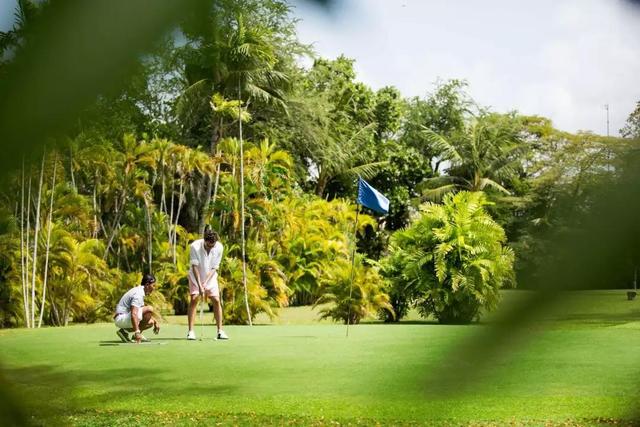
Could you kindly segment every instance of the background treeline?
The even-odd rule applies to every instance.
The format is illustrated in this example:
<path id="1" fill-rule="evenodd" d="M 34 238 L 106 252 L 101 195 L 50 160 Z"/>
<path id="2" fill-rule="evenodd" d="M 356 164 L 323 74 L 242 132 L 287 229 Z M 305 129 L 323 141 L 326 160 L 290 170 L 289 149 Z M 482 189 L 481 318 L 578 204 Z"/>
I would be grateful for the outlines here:
<path id="1" fill-rule="evenodd" d="M 214 0 L 206 10 L 208 14 L 187 19 L 141 59 L 123 91 L 101 94 L 67 134 L 53 136 L 48 151 L 35 152 L 7 177 L 0 198 L 0 325 L 33 327 L 109 319 L 119 295 L 138 281 L 141 272 L 152 271 L 162 285 L 152 303 L 185 314 L 187 299 L 188 242 L 199 237 L 206 223 L 219 231 L 226 250 L 221 272 L 225 315 L 229 322 L 248 323 L 244 300 L 242 238 L 245 233 L 247 298 L 253 316 L 261 311 L 273 317 L 280 306 L 322 304 L 322 316 L 358 323 L 363 317 L 378 314 L 387 321 L 399 320 L 412 305 L 442 321 L 469 321 L 496 305 L 501 286 L 527 286 L 527 279 L 544 263 L 549 230 L 568 232 L 580 226 L 573 218 L 590 210 L 597 187 L 616 180 L 624 168 L 624 156 L 637 145 L 640 134 L 640 103 L 618 138 L 559 131 L 544 117 L 497 113 L 476 104 L 466 93 L 466 81 L 447 80 L 425 89 L 426 96 L 407 99 L 391 86 L 376 91 L 357 81 L 353 60 L 318 58 L 296 38 L 294 10 L 282 0 Z M 0 77 L 36 34 L 29 31 L 47 11 L 49 2 L 20 1 L 13 30 L 0 34 Z M 360 214 L 354 242 L 356 176 L 362 176 L 392 200 L 388 217 Z M 632 256 L 618 260 L 618 274 L 602 286 L 625 287 L 633 281 L 637 260 Z M 350 294 L 351 254 L 356 245 L 352 290 Z M 314 58 L 312 67 L 301 67 L 303 57 Z"/>

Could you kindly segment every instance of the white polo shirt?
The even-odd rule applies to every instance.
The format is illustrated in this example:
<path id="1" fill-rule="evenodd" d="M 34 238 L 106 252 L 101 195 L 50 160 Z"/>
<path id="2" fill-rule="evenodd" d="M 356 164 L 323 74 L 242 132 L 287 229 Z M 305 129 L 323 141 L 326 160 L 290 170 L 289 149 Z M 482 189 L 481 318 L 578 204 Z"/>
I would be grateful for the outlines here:
<path id="1" fill-rule="evenodd" d="M 131 289 L 125 293 L 118 303 L 116 307 L 116 313 L 123 314 L 131 312 L 133 306 L 140 308 L 144 306 L 144 297 L 145 295 L 144 286 L 138 286 Z"/>
<path id="2" fill-rule="evenodd" d="M 223 254 L 223 245 L 218 240 L 214 245 L 212 249 L 207 253 L 204 247 L 204 239 L 197 239 L 190 246 L 190 266 L 194 266 L 199 269 L 201 283 L 204 281 L 211 270 L 216 270 L 213 277 L 210 279 L 209 284 L 217 283 L 217 273 Z M 195 277 L 191 267 L 189 270 L 189 279 L 195 283 Z"/>

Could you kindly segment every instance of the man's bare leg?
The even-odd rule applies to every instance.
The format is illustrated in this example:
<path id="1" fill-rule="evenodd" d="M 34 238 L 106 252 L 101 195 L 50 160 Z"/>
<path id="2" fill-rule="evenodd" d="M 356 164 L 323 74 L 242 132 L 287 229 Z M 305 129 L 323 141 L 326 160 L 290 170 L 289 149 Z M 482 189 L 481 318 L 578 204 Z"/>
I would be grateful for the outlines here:
<path id="1" fill-rule="evenodd" d="M 188 310 L 188 329 L 189 331 L 193 331 L 193 327 L 195 322 L 195 317 L 197 309 L 197 306 L 200 298 L 198 294 L 194 294 L 196 295 L 191 295 L 191 298 Z"/>
<path id="2" fill-rule="evenodd" d="M 153 327 L 155 333 L 159 329 L 159 325 L 155 317 L 155 313 L 152 306 L 145 306 L 142 308 L 143 314 L 143 319 L 140 321 L 139 326 L 140 330 L 143 331 L 152 327 Z"/>
<path id="3" fill-rule="evenodd" d="M 211 296 L 211 300 L 213 307 L 214 315 L 216 322 L 217 329 L 218 331 L 222 329 L 222 309 L 219 297 L 215 296 Z"/>

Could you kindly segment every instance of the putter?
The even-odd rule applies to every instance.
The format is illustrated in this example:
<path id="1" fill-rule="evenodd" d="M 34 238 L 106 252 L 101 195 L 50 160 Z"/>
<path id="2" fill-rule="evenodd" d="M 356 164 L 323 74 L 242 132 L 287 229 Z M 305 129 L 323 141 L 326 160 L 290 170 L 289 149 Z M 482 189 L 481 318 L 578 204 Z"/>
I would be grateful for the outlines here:
<path id="1" fill-rule="evenodd" d="M 202 341 L 204 337 L 204 333 L 203 316 L 203 305 L 205 297 L 204 294 L 201 294 L 200 309 L 200 337 L 199 341 Z"/>

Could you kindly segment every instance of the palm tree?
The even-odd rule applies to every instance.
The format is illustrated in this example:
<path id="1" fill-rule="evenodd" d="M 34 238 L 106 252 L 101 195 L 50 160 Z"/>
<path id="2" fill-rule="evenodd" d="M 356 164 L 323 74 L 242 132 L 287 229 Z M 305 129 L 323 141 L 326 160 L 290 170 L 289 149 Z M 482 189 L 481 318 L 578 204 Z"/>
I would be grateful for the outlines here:
<path id="1" fill-rule="evenodd" d="M 448 171 L 448 175 L 431 178 L 424 181 L 426 189 L 422 192 L 426 198 L 439 200 L 445 193 L 463 190 L 472 191 L 485 191 L 488 187 L 506 195 L 511 195 L 510 191 L 505 187 L 514 176 L 524 153 L 527 149 L 522 140 L 520 130 L 515 120 L 511 116 L 483 115 L 474 119 L 468 124 L 463 132 L 447 138 L 425 127 L 423 130 L 428 140 L 441 154 L 442 160 L 450 161 L 451 165 Z"/>
<path id="2" fill-rule="evenodd" d="M 257 148 L 253 147 L 245 153 L 245 161 L 248 165 L 243 181 L 240 176 L 241 165 L 239 140 L 232 138 L 227 138 L 221 142 L 221 163 L 225 169 L 221 176 L 220 193 L 215 201 L 214 210 L 220 215 L 217 219 L 212 215 L 208 218 L 210 222 L 216 222 L 220 230 L 224 230 L 232 240 L 241 240 L 243 223 L 250 225 L 249 238 L 259 236 L 259 228 L 267 224 L 266 214 L 272 201 L 260 190 L 265 186 L 254 180 L 261 175 L 256 169 L 260 169 L 260 159 L 256 156 Z M 241 184 L 244 180 L 245 205 L 244 210 L 246 219 L 242 220 L 242 193 Z"/>
<path id="3" fill-rule="evenodd" d="M 278 59 L 274 46 L 268 39 L 268 32 L 262 28 L 245 26 L 242 14 L 237 17 L 235 31 L 229 39 L 228 49 L 225 51 L 229 72 L 227 83 L 230 87 L 237 86 L 238 99 L 243 100 L 243 93 L 247 95 L 247 106 L 252 101 L 271 103 L 284 107 L 285 105 L 280 88 L 288 82 L 287 75 L 276 69 Z M 242 256 L 243 281 L 245 292 L 245 303 L 249 325 L 253 324 L 248 301 L 246 266 L 246 248 L 244 200 L 244 157 L 242 123 L 242 106 L 239 104 L 238 113 L 240 152 L 240 188 L 241 210 Z"/>
<path id="4" fill-rule="evenodd" d="M 61 326 L 67 324 L 71 317 L 75 317 L 79 311 L 96 306 L 100 300 L 105 296 L 101 294 L 103 287 L 109 285 L 101 279 L 106 274 L 107 268 L 106 262 L 102 259 L 103 243 L 95 239 L 88 239 L 80 241 L 65 229 L 64 225 L 53 222 L 50 240 L 51 255 L 49 259 L 50 269 L 48 296 L 45 307 L 49 308 L 49 318 L 52 324 Z"/>
<path id="5" fill-rule="evenodd" d="M 176 231 L 182 208 L 185 205 L 187 190 L 196 198 L 197 194 L 196 188 L 201 188 L 196 183 L 199 177 L 210 177 L 213 173 L 215 168 L 215 164 L 206 153 L 196 149 L 191 149 L 182 145 L 176 144 L 171 147 L 170 151 L 174 172 L 178 182 L 177 203 L 177 209 L 174 211 L 174 190 L 172 182 L 170 212 L 169 219 L 171 224 L 170 241 L 173 245 L 173 258 L 175 264 L 176 256 L 177 235 Z"/>
<path id="6" fill-rule="evenodd" d="M 166 139 L 154 138 L 151 142 L 156 161 L 156 165 L 154 169 L 160 173 L 161 187 L 161 196 L 159 208 L 161 212 L 167 213 L 168 211 L 166 199 L 166 184 L 169 166 L 170 156 L 170 151 L 173 145 L 172 142 Z"/>
<path id="7" fill-rule="evenodd" d="M 18 47 L 22 44 L 29 35 L 31 28 L 38 17 L 40 10 L 38 8 L 42 6 L 36 6 L 33 1 L 27 0 L 18 0 L 14 14 L 14 24 L 11 30 L 4 32 L 0 31 L 0 64 L 5 52 Z"/>
<path id="8" fill-rule="evenodd" d="M 325 191 L 328 184 L 334 179 L 340 177 L 345 177 L 354 183 L 358 176 L 368 179 L 376 175 L 382 167 L 388 164 L 388 161 L 366 162 L 366 155 L 361 149 L 363 142 L 374 135 L 376 123 L 371 123 L 357 130 L 355 130 L 349 138 L 345 140 L 341 140 L 340 134 L 333 130 L 329 131 L 328 137 L 324 144 L 322 153 L 318 159 L 318 164 L 316 165 L 318 172 L 318 177 L 316 181 L 315 194 L 321 197 L 325 196 Z"/>
<path id="9" fill-rule="evenodd" d="M 26 302 L 24 276 L 24 268 L 20 267 L 24 260 L 22 253 L 24 245 L 23 238 L 24 231 L 21 232 L 19 224 L 20 219 L 18 214 L 13 214 L 8 206 L 3 206 L 0 210 L 0 263 L 3 267 L 4 271 L 3 275 L 4 282 L 2 286 L 2 298 L 0 298 L 0 327 L 19 326 L 19 319 L 24 319 L 26 325 L 26 319 L 28 310 L 25 307 Z"/>
<path id="10" fill-rule="evenodd" d="M 50 189 L 50 199 L 47 223 L 47 237 L 45 249 L 45 264 L 43 272 L 43 280 L 40 312 L 38 324 L 38 328 L 41 328 L 42 322 L 46 297 L 47 282 L 48 276 L 48 265 L 50 250 L 50 240 L 52 227 L 53 205 L 54 200 L 56 176 L 57 162 L 57 154 L 54 158 L 53 174 L 52 183 Z"/>
<path id="11" fill-rule="evenodd" d="M 275 144 L 264 138 L 258 146 L 254 147 L 247 151 L 245 156 L 249 169 L 247 174 L 256 187 L 258 192 L 271 199 L 283 189 L 288 188 L 290 184 L 293 162 L 290 156 L 286 151 L 278 150 Z"/>
<path id="12" fill-rule="evenodd" d="M 383 290 L 383 280 L 376 269 L 365 265 L 362 255 L 357 254 L 354 260 L 353 277 L 351 263 L 346 259 L 338 259 L 323 275 L 322 294 L 316 302 L 315 306 L 322 304 L 331 304 L 320 310 L 321 318 L 330 318 L 342 321 L 346 324 L 358 324 L 362 318 L 375 315 L 382 310 L 389 312 L 393 317 L 393 309 L 389 301 L 389 297 Z"/>
<path id="13" fill-rule="evenodd" d="M 133 135 L 124 135 L 122 141 L 120 150 L 116 150 L 115 171 L 114 181 L 106 184 L 112 191 L 115 196 L 112 201 L 114 204 L 115 212 L 113 216 L 109 232 L 110 233 L 103 257 L 106 258 L 112 248 L 113 242 L 120 228 L 120 224 L 128 202 L 130 201 L 141 181 L 148 181 L 147 173 L 145 168 L 150 169 L 155 168 L 156 164 L 155 157 L 153 151 L 155 146 L 145 141 L 137 141 Z"/>
<path id="14" fill-rule="evenodd" d="M 90 239 L 80 242 L 72 238 L 70 249 L 67 253 L 68 258 L 65 264 L 67 268 L 61 272 L 63 276 L 62 281 L 64 285 L 62 309 L 62 322 L 66 326 L 74 310 L 94 304 L 97 299 L 96 296 L 97 291 L 96 286 L 99 282 L 99 278 L 104 275 L 107 267 L 105 262 L 100 255 L 104 245 L 101 241 L 94 239 Z"/>
<path id="15" fill-rule="evenodd" d="M 205 200 L 200 218 L 199 231 L 203 232 L 206 219 L 210 216 L 211 206 L 215 203 L 217 198 L 220 180 L 221 166 L 221 152 L 219 147 L 219 143 L 224 137 L 224 122 L 228 121 L 228 127 L 233 126 L 237 121 L 247 122 L 251 120 L 251 116 L 249 112 L 240 108 L 242 101 L 234 100 L 227 100 L 220 94 L 214 93 L 211 99 L 210 104 L 213 111 L 214 119 L 218 121 L 218 135 L 214 145 L 212 141 L 211 151 L 211 155 L 215 157 L 216 162 L 215 173 L 215 178 L 212 189 L 212 179 L 207 179 L 207 188 Z M 240 114 L 237 113 L 240 109 Z"/>
<path id="16" fill-rule="evenodd" d="M 291 193 L 277 203 L 269 213 L 269 243 L 266 248 L 270 256 L 277 260 L 287 278 L 287 287 L 292 290 L 291 303 L 295 305 L 313 304 L 320 295 L 321 279 L 336 261 L 349 259 L 348 241 L 346 236 L 351 233 L 356 213 L 353 205 L 339 199 L 328 201 L 315 197 Z M 375 220 L 367 215 L 360 215 L 359 227 L 376 226 Z"/>
<path id="17" fill-rule="evenodd" d="M 116 182 L 118 171 L 114 167 L 119 155 L 110 144 L 104 143 L 91 144 L 75 151 L 73 146 L 81 144 L 77 141 L 70 141 L 70 157 L 69 161 L 73 192 L 77 197 L 79 192 L 92 193 L 92 209 L 93 219 L 89 221 L 92 225 L 92 237 L 96 239 L 101 232 L 107 239 L 109 236 L 104 221 L 108 212 L 118 209 L 119 205 L 117 201 L 120 189 Z M 75 206 L 75 203 L 68 203 L 69 207 Z"/>
<path id="18" fill-rule="evenodd" d="M 284 109 L 284 90 L 288 84 L 288 76 L 283 72 L 277 50 L 278 41 L 271 25 L 261 21 L 252 21 L 252 25 L 246 25 L 244 16 L 238 11 L 236 16 L 222 15 L 216 18 L 216 23 L 204 31 L 187 28 L 186 33 L 190 41 L 183 51 L 188 88 L 182 97 L 183 101 L 180 110 L 190 112 L 202 111 L 203 100 L 209 100 L 214 93 L 219 93 L 223 98 L 240 100 L 235 116 L 238 120 L 240 145 L 240 178 L 242 233 L 243 237 L 242 248 L 243 272 L 246 268 L 244 252 L 246 248 L 244 236 L 244 175 L 242 133 L 243 101 L 246 109 L 253 103 L 273 105 Z M 190 121 L 189 129 L 201 130 L 210 127 L 210 155 L 215 155 L 218 142 L 222 136 L 221 130 L 225 116 L 214 110 L 210 124 L 203 125 L 201 120 Z M 258 15 L 262 9 L 260 3 L 247 4 L 246 13 Z M 208 182 L 205 202 L 202 212 L 206 213 L 211 197 L 211 183 Z M 251 315 L 247 318 L 251 324 Z M 200 227 L 204 226 L 201 218 Z"/>

